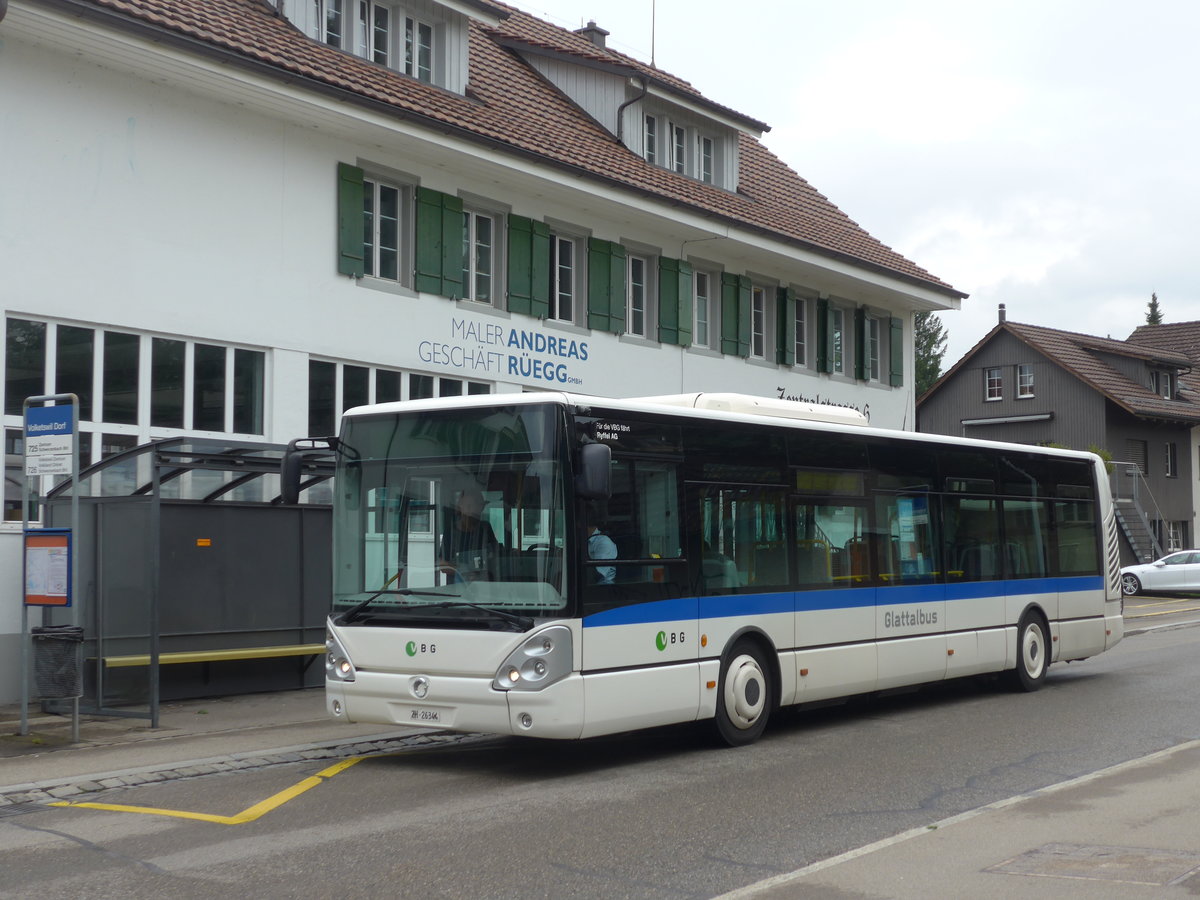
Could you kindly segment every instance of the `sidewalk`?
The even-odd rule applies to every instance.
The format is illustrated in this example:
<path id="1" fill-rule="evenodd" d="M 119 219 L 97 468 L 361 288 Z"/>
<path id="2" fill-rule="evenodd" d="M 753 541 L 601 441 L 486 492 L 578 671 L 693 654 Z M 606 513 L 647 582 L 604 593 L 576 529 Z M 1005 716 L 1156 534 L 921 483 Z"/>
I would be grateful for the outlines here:
<path id="1" fill-rule="evenodd" d="M 434 736 L 407 728 L 388 729 L 379 725 L 351 725 L 331 719 L 325 712 L 323 688 L 306 690 L 162 703 L 159 729 L 150 729 L 149 720 L 81 715 L 78 744 L 71 744 L 71 716 L 43 715 L 40 704 L 29 705 L 29 736 L 19 736 L 20 713 L 18 705 L 0 706 L 0 805 L 74 795 L 88 790 L 203 773 L 186 771 L 200 767 L 215 771 L 309 758 L 337 757 L 387 748 L 406 739 L 434 740 Z"/>
<path id="2" fill-rule="evenodd" d="M 1200 741 L 1193 741 L 1021 797 L 998 802 L 721 896 L 718 900 L 795 900 L 814 897 L 907 900 L 968 897 L 981 900 L 1134 900 L 1138 898 L 1193 897 L 1200 894 Z"/>

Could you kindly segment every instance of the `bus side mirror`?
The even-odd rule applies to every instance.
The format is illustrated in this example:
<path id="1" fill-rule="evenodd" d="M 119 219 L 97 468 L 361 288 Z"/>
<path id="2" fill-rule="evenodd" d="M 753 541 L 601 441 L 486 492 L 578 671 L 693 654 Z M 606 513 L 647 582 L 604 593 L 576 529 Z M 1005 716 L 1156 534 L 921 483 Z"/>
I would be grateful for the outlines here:
<path id="1" fill-rule="evenodd" d="M 580 462 L 579 471 L 576 477 L 576 494 L 585 499 L 608 499 L 611 494 L 610 469 L 611 463 L 611 448 L 608 444 L 590 443 L 580 447 Z"/>
<path id="2" fill-rule="evenodd" d="M 304 469 L 315 470 L 312 460 L 319 458 L 327 460 L 322 468 L 332 468 L 332 463 L 328 460 L 335 454 L 336 438 L 303 438 L 293 440 L 289 443 L 281 461 L 280 476 L 280 503 L 287 505 L 293 505 L 299 502 L 299 495 L 301 491 L 301 479 Z"/>

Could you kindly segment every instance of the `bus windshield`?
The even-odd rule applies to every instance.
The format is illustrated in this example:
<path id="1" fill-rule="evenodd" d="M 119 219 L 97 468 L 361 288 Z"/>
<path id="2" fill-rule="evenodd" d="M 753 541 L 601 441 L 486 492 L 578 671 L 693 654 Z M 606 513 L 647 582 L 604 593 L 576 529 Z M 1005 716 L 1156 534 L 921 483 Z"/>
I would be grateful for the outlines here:
<path id="1" fill-rule="evenodd" d="M 347 418 L 341 439 L 334 510 L 334 611 L 366 610 L 379 622 L 394 614 L 401 625 L 418 613 L 485 624 L 507 619 L 504 615 L 480 615 L 491 611 L 522 616 L 564 615 L 567 607 L 565 502 L 560 458 L 562 413 L 555 406 L 515 406 L 389 413 Z"/>

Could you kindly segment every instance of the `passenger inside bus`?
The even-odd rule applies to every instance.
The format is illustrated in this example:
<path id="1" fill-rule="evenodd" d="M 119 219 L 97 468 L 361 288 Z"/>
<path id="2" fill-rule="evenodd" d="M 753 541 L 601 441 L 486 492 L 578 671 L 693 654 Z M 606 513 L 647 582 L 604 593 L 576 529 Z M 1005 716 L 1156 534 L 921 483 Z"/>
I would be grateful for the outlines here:
<path id="1" fill-rule="evenodd" d="M 609 535 L 604 532 L 596 521 L 589 521 L 587 528 L 587 550 L 589 558 L 602 560 L 615 559 L 619 556 L 616 544 Z M 593 575 L 592 582 L 598 584 L 614 584 L 616 571 L 615 566 L 597 566 L 592 569 Z"/>

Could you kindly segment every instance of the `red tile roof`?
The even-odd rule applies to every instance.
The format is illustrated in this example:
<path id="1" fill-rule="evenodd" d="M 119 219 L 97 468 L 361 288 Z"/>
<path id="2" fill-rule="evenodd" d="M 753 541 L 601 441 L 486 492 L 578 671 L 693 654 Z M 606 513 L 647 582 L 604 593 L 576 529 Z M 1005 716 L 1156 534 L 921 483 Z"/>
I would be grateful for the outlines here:
<path id="1" fill-rule="evenodd" d="M 753 120 L 704 99 L 685 81 L 505 5 L 481 0 L 509 16 L 494 28 L 471 21 L 469 88 L 466 97 L 445 91 L 308 38 L 264 0 L 43 0 L 43 4 L 81 14 L 111 27 L 138 32 L 188 51 L 215 54 L 225 61 L 251 66 L 261 73 L 390 112 L 401 118 L 443 129 L 595 179 L 775 237 L 822 255 L 846 260 L 949 297 L 967 296 L 871 236 L 752 136 L 740 133 L 740 182 L 735 193 L 650 164 L 627 149 L 503 44 L 507 38 L 592 60 L 633 67 L 676 92 L 748 122 Z"/>
<path id="2" fill-rule="evenodd" d="M 978 351 L 1002 332 L 1007 332 L 1048 358 L 1118 406 L 1137 416 L 1173 421 L 1200 422 L 1200 397 L 1190 379 L 1182 378 L 1177 399 L 1168 400 L 1159 396 L 1145 384 L 1121 372 L 1105 361 L 1104 355 L 1116 355 L 1142 360 L 1148 364 L 1175 369 L 1187 369 L 1191 364 L 1189 357 L 1176 349 L 1161 349 L 1146 342 L 1122 341 L 1014 322 L 1005 322 L 997 325 L 943 375 L 918 401 L 920 406 L 969 362 Z"/>

